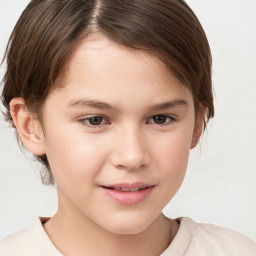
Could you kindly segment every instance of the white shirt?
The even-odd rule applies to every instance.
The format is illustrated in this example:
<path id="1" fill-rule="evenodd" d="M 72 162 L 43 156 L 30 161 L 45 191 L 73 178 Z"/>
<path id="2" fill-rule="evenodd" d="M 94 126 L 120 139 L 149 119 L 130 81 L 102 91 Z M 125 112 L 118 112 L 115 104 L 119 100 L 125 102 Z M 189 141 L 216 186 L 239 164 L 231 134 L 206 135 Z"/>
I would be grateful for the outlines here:
<path id="1" fill-rule="evenodd" d="M 248 238 L 234 231 L 208 224 L 200 224 L 195 222 L 189 218 L 179 218 L 180 226 L 178 231 L 174 239 L 170 245 L 160 256 L 256 256 L 256 244 Z M 42 223 L 46 222 L 48 218 L 38 218 L 34 225 L 29 228 L 16 233 L 0 241 L 0 256 L 59 256 L 63 256 L 54 246 L 44 230 Z"/>

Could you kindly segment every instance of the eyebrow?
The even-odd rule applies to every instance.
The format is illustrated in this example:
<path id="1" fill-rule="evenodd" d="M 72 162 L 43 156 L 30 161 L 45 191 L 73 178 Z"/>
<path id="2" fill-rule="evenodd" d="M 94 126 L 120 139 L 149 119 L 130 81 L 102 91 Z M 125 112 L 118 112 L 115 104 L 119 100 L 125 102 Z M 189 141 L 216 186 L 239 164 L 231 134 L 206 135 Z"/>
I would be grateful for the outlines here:
<path id="1" fill-rule="evenodd" d="M 107 103 L 97 101 L 93 100 L 79 99 L 77 100 L 71 100 L 68 105 L 68 107 L 76 107 L 81 108 L 90 107 L 100 109 L 113 109 L 113 107 Z"/>
<path id="2" fill-rule="evenodd" d="M 103 102 L 92 100 L 83 99 L 80 99 L 76 100 L 72 100 L 68 103 L 68 107 L 83 108 L 89 107 L 99 109 L 116 110 L 117 108 L 110 105 L 110 104 Z M 176 99 L 162 103 L 156 104 L 154 105 L 149 107 L 151 111 L 160 111 L 160 110 L 172 108 L 180 106 L 186 106 L 188 105 L 187 101 L 186 101 L 182 99 Z"/>
<path id="3" fill-rule="evenodd" d="M 153 111 L 160 111 L 160 110 L 172 108 L 180 106 L 188 106 L 188 105 L 187 101 L 186 101 L 182 99 L 176 99 L 166 102 L 154 105 L 150 108 Z"/>

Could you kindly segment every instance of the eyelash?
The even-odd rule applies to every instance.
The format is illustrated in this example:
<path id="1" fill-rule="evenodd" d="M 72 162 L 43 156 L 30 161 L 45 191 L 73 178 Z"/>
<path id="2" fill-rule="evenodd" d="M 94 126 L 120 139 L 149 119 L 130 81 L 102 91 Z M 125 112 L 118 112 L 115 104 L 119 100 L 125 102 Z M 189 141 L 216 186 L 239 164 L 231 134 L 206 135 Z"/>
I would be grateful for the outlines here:
<path id="1" fill-rule="evenodd" d="M 86 126 L 90 128 L 100 128 L 105 125 L 108 124 L 110 124 L 110 122 L 108 122 L 106 118 L 101 116 L 95 115 L 93 116 L 91 116 L 78 120 L 80 124 L 81 123 L 84 126 Z M 101 123 L 99 124 L 94 125 L 89 123 L 94 117 L 94 119 L 96 118 L 100 118 L 102 119 Z M 103 120 L 104 122 L 103 124 L 102 122 Z"/>
<path id="2" fill-rule="evenodd" d="M 110 123 L 106 118 L 102 116 L 94 115 L 95 116 L 91 116 L 78 120 L 79 124 L 80 123 L 84 126 L 86 126 L 90 128 L 101 128 L 106 125 L 109 125 Z M 178 120 L 172 116 L 168 115 L 153 115 L 155 116 L 151 116 L 146 122 L 146 124 L 151 124 L 159 126 L 164 126 L 172 124 L 176 121 Z M 100 118 L 101 120 L 100 124 L 94 124 L 94 125 L 89 123 L 93 118 L 96 119 L 96 118 Z M 160 118 L 158 117 L 162 118 L 166 118 L 165 119 L 164 123 L 157 123 L 154 121 L 155 122 L 150 121 L 153 120 L 155 118 Z M 168 121 L 165 120 L 167 119 Z"/>
<path id="3" fill-rule="evenodd" d="M 177 121 L 177 119 L 170 115 L 164 115 L 160 114 L 162 115 L 156 115 L 152 116 L 149 120 L 148 118 L 147 124 L 151 124 L 159 126 L 164 126 L 172 124 L 176 121 Z M 166 118 L 165 119 L 165 122 L 160 124 L 161 123 L 157 123 L 155 122 L 151 123 L 150 120 L 153 120 L 155 118 L 160 118 L 158 117 L 162 118 Z M 166 121 L 167 118 L 168 121 Z"/>

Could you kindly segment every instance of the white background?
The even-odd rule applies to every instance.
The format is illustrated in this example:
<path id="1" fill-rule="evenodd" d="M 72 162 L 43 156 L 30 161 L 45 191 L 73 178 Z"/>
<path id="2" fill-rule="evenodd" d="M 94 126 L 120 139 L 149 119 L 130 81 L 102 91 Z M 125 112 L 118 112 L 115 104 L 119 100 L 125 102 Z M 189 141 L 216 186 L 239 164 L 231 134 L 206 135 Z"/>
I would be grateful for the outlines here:
<path id="1" fill-rule="evenodd" d="M 176 196 L 165 209 L 165 213 L 170 217 L 189 216 L 200 222 L 212 223 L 234 229 L 256 240 L 256 97 L 256 0 L 187 0 L 189 4 L 198 16 L 205 30 L 211 45 L 213 57 L 213 80 L 215 92 L 216 117 L 209 123 L 208 130 L 204 135 L 200 146 L 192 152 L 189 164 L 187 176 L 182 187 Z M 57 199 L 54 187 L 46 187 L 41 184 L 39 172 L 39 165 L 30 160 L 29 154 L 25 156 L 18 147 L 12 129 L 8 128 L 2 117 L 0 117 L 0 239 L 9 234 L 33 223 L 36 216 L 52 216 L 56 210 Z M 9 35 L 19 16 L 29 1 L 25 0 L 0 0 L 0 56 L 2 57 Z M 3 77 L 4 67 L 0 68 L 0 77 Z"/>

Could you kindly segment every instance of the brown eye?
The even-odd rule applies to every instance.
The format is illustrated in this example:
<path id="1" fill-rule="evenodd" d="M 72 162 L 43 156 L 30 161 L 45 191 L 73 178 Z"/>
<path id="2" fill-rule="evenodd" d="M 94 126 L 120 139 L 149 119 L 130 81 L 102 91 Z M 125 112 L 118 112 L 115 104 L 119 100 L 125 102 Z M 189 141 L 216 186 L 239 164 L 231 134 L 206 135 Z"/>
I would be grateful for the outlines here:
<path id="1" fill-rule="evenodd" d="M 88 128 L 103 129 L 106 125 L 110 125 L 111 124 L 108 119 L 105 118 L 101 116 L 94 115 L 90 115 L 90 116 L 85 117 L 79 120 L 78 119 L 78 124 L 79 123 L 84 126 Z"/>
<path id="2" fill-rule="evenodd" d="M 154 123 L 157 124 L 165 124 L 168 117 L 167 116 L 159 115 L 160 116 L 155 116 L 152 118 Z"/>
<path id="3" fill-rule="evenodd" d="M 104 119 L 102 117 L 98 116 L 95 116 L 91 117 L 86 119 L 86 120 L 89 125 L 95 126 L 102 125 L 104 121 Z"/>
<path id="4" fill-rule="evenodd" d="M 174 117 L 166 115 L 157 115 L 152 117 L 146 122 L 149 124 L 164 125 L 170 124 L 176 120 Z"/>

